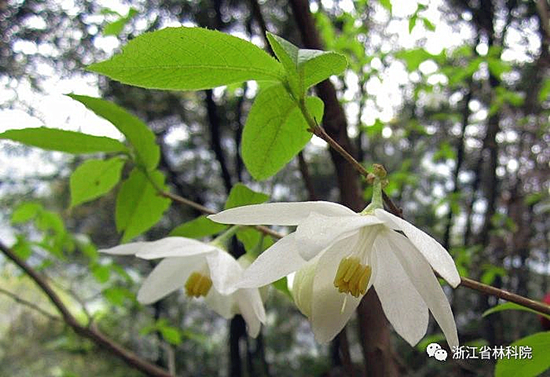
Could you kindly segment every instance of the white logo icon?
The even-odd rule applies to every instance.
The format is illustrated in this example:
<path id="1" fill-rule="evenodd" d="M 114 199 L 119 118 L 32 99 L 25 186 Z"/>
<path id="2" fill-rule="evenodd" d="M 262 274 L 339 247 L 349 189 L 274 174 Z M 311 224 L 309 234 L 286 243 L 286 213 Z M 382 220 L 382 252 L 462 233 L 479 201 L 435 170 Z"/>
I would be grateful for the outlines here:
<path id="1" fill-rule="evenodd" d="M 426 349 L 426 351 L 429 357 L 433 357 L 437 360 L 440 361 L 445 361 L 448 355 L 447 356 L 447 351 L 442 349 L 440 345 L 436 343 L 430 343 Z"/>
<path id="2" fill-rule="evenodd" d="M 442 349 L 440 349 L 436 351 L 434 355 L 435 359 L 439 361 L 446 361 L 447 355 L 447 351 Z"/>

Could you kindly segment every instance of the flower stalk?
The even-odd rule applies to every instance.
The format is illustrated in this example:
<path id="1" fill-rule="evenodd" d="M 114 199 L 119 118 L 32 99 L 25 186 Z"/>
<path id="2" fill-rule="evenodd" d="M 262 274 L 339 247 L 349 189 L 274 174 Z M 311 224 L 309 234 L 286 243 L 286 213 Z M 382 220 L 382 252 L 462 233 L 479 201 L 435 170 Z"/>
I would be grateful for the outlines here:
<path id="1" fill-rule="evenodd" d="M 217 237 L 211 242 L 210 243 L 215 246 L 223 250 L 227 251 L 227 246 L 231 239 L 241 227 L 239 226 L 232 226 Z"/>

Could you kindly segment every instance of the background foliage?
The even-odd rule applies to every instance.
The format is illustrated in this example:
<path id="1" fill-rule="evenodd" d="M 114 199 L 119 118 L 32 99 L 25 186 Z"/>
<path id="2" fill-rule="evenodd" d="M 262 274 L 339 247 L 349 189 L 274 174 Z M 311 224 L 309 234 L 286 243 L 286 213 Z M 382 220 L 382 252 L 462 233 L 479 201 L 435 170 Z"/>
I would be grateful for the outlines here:
<path id="1" fill-rule="evenodd" d="M 304 129 L 303 138 L 281 137 L 293 150 L 271 150 L 261 143 L 246 141 L 269 134 L 271 116 L 287 116 L 293 112 L 279 86 L 241 81 L 270 79 L 282 74 L 261 47 L 268 49 L 264 28 L 302 47 L 304 41 L 293 2 L 267 0 L 261 4 L 245 1 L 132 1 L 115 11 L 98 2 L 76 0 L 71 3 L 32 1 L 0 3 L 0 81 L 2 85 L 2 130 L 36 126 L 32 132 L 6 131 L 0 137 L 67 154 L 46 152 L 1 140 L 0 198 L 2 205 L 0 237 L 22 258 L 44 273 L 83 322 L 92 317 L 97 327 L 147 359 L 185 376 L 238 375 L 237 364 L 242 375 L 337 375 L 343 371 L 339 344 L 317 346 L 305 320 L 287 297 L 283 283 L 268 297 L 268 324 L 257 341 L 242 337 L 243 323 L 221 319 L 198 302 L 177 293 L 147 308 L 134 301 L 137 288 L 155 264 L 130 258 L 100 258 L 96 250 L 136 238 L 154 240 L 169 234 L 201 238 L 222 231 L 190 207 L 178 206 L 156 195 L 156 188 L 165 188 L 214 210 L 255 202 L 317 199 L 339 201 L 338 172 L 323 144 L 311 142 L 297 158 L 292 158 L 311 138 Z M 484 1 L 400 2 L 388 1 L 310 2 L 310 7 L 325 48 L 348 57 L 346 72 L 331 78 L 344 111 L 354 157 L 365 164 L 382 163 L 390 173 L 387 193 L 402 207 L 406 218 L 437 238 L 452 254 L 462 275 L 540 300 L 548 290 L 549 277 L 550 101 L 548 12 L 532 1 Z M 102 61 L 144 32 L 185 24 L 220 30 L 257 43 L 257 72 L 253 75 L 223 72 L 218 79 L 233 83 L 222 89 L 188 92 L 151 90 L 125 85 L 83 70 L 86 65 Z M 130 376 L 139 374 L 88 341 L 83 340 L 60 323 L 4 295 L 0 296 L 0 375 L 93 376 L 97 375 Z M 504 311 L 481 316 L 498 301 L 463 288 L 449 292 L 462 343 L 473 345 L 506 345 L 542 330 L 537 316 L 523 311 Z M 428 336 L 414 350 L 392 333 L 392 345 L 402 372 L 412 375 L 488 375 L 494 372 L 495 363 L 471 360 L 440 363 L 426 357 L 423 346 L 443 338 L 431 324 Z M 37 127 L 66 128 L 70 108 L 55 108 L 63 117 L 53 120 L 38 103 L 56 92 L 56 85 L 75 95 L 60 101 L 70 107 L 76 101 L 111 123 L 100 123 L 90 116 L 81 120 L 110 128 L 109 138 Z M 24 275 L 6 260 L 1 260 L 0 287 L 52 313 L 56 312 Z M 340 73 L 338 54 L 326 53 L 327 63 L 302 68 L 272 42 L 273 50 L 286 68 L 296 67 L 292 90 L 301 94 L 320 80 L 302 81 L 303 72 Z M 184 56 L 171 56 L 185 77 L 167 76 L 159 89 L 201 89 L 214 86 L 220 81 L 200 82 L 200 72 L 189 71 Z M 241 231 L 234 253 L 258 252 L 272 242 L 253 231 Z M 362 365 L 361 336 L 354 321 L 348 331 L 350 355 L 358 369 Z M 223 44 L 202 35 L 204 60 L 235 42 L 241 50 L 245 43 L 228 36 Z M 255 111 L 254 98 L 260 89 L 273 114 Z M 227 343 L 236 336 L 243 354 L 231 357 Z M 100 63 L 91 69 L 110 76 L 109 63 Z M 370 199 L 369 186 L 361 184 L 362 198 Z M 321 119 L 321 106 L 310 99 L 317 118 Z M 262 166 L 255 157 L 272 152 Z M 10 118 L 13 113 L 28 113 L 28 118 Z M 152 77 L 144 73 L 142 87 Z M 453 40 L 441 42 L 442 34 Z"/>

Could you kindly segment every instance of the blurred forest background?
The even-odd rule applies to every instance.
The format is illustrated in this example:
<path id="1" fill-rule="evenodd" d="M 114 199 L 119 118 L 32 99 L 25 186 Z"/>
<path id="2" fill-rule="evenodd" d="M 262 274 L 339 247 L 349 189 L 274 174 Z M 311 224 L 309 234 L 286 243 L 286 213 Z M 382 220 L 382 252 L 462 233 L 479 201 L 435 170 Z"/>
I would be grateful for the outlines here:
<path id="1" fill-rule="evenodd" d="M 228 32 L 265 47 L 264 31 L 273 32 L 304 48 L 320 48 L 343 53 L 350 61 L 346 73 L 315 88 L 325 103 L 324 127 L 364 165 L 382 163 L 389 172 L 388 194 L 403 209 L 404 218 L 437 238 L 452 254 L 462 275 L 539 300 L 549 291 L 550 197 L 550 55 L 550 13 L 547 1 L 507 0 L 374 1 L 360 0 L 209 0 L 100 1 L 0 0 L 0 130 L 41 125 L 58 128 L 91 129 L 100 135 L 109 126 L 60 94 L 72 92 L 103 96 L 137 115 L 155 132 L 162 151 L 161 167 L 173 192 L 215 210 L 221 209 L 231 188 L 239 182 L 270 195 L 271 201 L 331 200 L 360 210 L 370 197 L 369 189 L 342 159 L 332 153 L 317 139 L 283 170 L 268 181 L 253 182 L 237 153 L 243 125 L 258 87 L 251 83 L 197 92 L 156 91 L 126 86 L 84 71 L 86 65 L 105 59 L 135 36 L 168 26 L 195 25 Z M 98 256 L 97 249 L 119 244 L 113 216 L 115 194 L 69 210 L 69 175 L 84 158 L 38 150 L 2 140 L 0 144 L 0 241 L 43 274 L 82 322 L 92 317 L 96 327 L 142 357 L 181 376 L 345 376 L 347 359 L 354 363 L 357 375 L 373 368 L 368 334 L 369 308 L 363 305 L 343 336 L 325 346 L 316 344 L 307 322 L 284 293 L 272 289 L 266 303 L 268 322 L 258 339 L 246 338 L 241 317 L 228 321 L 178 292 L 149 307 L 140 306 L 134 296 L 154 263 L 136 259 Z M 15 265 L 0 256 L 0 376 L 142 376 L 99 346 L 75 334 L 59 318 L 48 300 Z M 463 345 L 505 345 L 542 329 L 538 317 L 528 312 L 508 311 L 482 317 L 482 313 L 496 304 L 498 300 L 463 287 L 448 291 Z M 402 375 L 434 376 L 443 374 L 485 376 L 493 374 L 495 360 L 449 360 L 444 364 L 426 356 L 424 349 L 429 342 L 445 342 L 437 326 L 432 323 L 422 343 L 413 349 L 389 329 L 391 358 L 379 361 L 394 363 Z M 157 240 L 201 213 L 174 203 L 160 222 L 140 239 Z M 38 306 L 56 318 L 37 311 L 25 301 Z"/>

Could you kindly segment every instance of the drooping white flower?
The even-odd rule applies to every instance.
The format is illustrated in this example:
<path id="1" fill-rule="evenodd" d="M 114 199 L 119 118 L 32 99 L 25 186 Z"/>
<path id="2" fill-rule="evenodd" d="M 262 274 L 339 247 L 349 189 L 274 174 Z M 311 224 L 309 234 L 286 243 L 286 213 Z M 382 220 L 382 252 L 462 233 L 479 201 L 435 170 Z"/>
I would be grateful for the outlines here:
<path id="1" fill-rule="evenodd" d="M 137 298 L 141 304 L 150 304 L 181 288 L 185 288 L 186 294 L 192 297 L 204 297 L 206 304 L 213 310 L 225 318 L 230 319 L 236 314 L 241 314 L 247 325 L 248 334 L 252 337 L 256 337 L 259 332 L 261 323 L 265 322 L 265 312 L 258 288 L 234 288 L 236 283 L 240 280 L 244 268 L 250 264 L 243 257 L 237 260 L 215 243 L 208 244 L 192 239 L 181 237 L 169 237 L 151 242 L 138 242 L 120 245 L 109 249 L 100 250 L 100 252 L 116 255 L 133 255 L 145 259 L 153 259 L 164 258 L 153 270 L 140 288 Z"/>
<path id="2" fill-rule="evenodd" d="M 434 270 L 455 288 L 461 281 L 453 260 L 445 249 L 431 237 L 406 221 L 379 208 L 357 213 L 341 205 L 327 202 L 303 202 L 299 203 L 272 203 L 247 206 L 230 209 L 208 217 L 214 221 L 227 224 L 297 225 L 296 231 L 286 236 L 262 253 L 244 273 L 237 287 L 258 287 L 269 284 L 297 270 L 293 285 L 293 293 L 297 306 L 310 319 L 316 339 L 320 342 L 328 342 L 338 334 L 348 321 L 365 293 L 371 286 L 375 288 L 386 316 L 397 332 L 411 345 L 415 345 L 426 333 L 430 311 L 442 329 L 450 346 L 458 346 L 458 339 L 456 327 L 449 303 L 433 271 Z"/>

